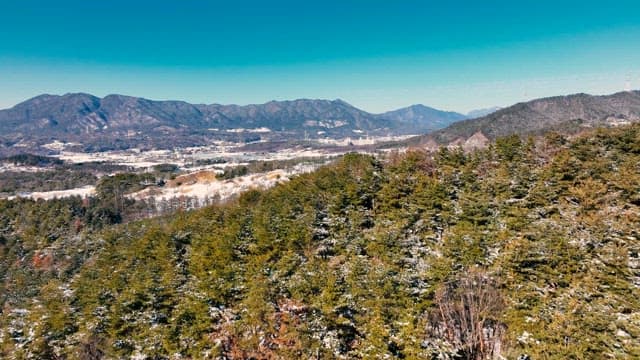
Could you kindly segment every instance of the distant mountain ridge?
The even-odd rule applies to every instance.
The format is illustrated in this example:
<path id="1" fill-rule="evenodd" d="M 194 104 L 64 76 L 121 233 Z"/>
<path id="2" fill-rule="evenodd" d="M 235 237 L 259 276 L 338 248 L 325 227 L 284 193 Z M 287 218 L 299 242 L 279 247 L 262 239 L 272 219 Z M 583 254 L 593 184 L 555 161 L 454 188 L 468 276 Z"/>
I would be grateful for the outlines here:
<path id="1" fill-rule="evenodd" d="M 409 128 L 413 128 L 417 131 L 433 131 L 445 127 L 450 124 L 468 118 L 464 115 L 456 112 L 444 111 L 419 104 L 391 111 L 378 115 L 379 118 L 392 120 L 393 121 L 404 124 Z"/>
<path id="2" fill-rule="evenodd" d="M 302 99 L 287 101 L 273 101 L 263 104 L 246 105 L 192 104 L 181 101 L 155 101 L 142 98 L 120 95 L 109 95 L 103 98 L 83 93 L 73 93 L 62 95 L 40 95 L 6 110 L 0 110 L 0 145 L 6 148 L 14 146 L 36 147 L 54 140 L 80 143 L 87 146 L 86 150 L 101 150 L 134 146 L 163 147 L 205 144 L 212 139 L 238 138 L 238 133 L 251 133 L 252 129 L 259 129 L 262 134 L 271 138 L 296 139 L 320 137 L 346 137 L 360 134 L 381 135 L 398 135 L 423 133 L 438 129 L 465 118 L 462 114 L 442 111 L 419 105 L 382 114 L 372 114 L 357 108 L 342 100 L 324 100 Z"/>
<path id="3" fill-rule="evenodd" d="M 440 145 L 461 145 L 475 134 L 475 144 L 480 135 L 490 140 L 513 134 L 523 135 L 538 134 L 551 130 L 569 133 L 574 133 L 589 127 L 608 126 L 615 126 L 640 121 L 640 91 L 628 91 L 602 96 L 595 96 L 582 93 L 572 95 L 544 98 L 516 104 L 479 118 L 463 120 L 452 124 L 447 127 L 410 140 L 408 143 L 415 145 L 420 144 L 432 147 Z"/>
<path id="4" fill-rule="evenodd" d="M 494 106 L 496 107 L 492 107 L 486 108 L 473 110 L 468 112 L 466 115 L 467 118 L 471 119 L 480 117 L 488 115 L 497 111 L 501 109 L 501 107 L 500 107 Z"/>
<path id="5" fill-rule="evenodd" d="M 640 121 L 640 91 L 628 91 L 604 96 L 581 94 L 544 98 L 516 104 L 474 119 L 468 119 L 466 115 L 434 109 L 423 105 L 414 105 L 381 114 L 373 114 L 359 109 L 342 100 L 325 100 L 303 99 L 249 105 L 193 104 L 181 101 L 157 101 L 122 95 L 111 95 L 101 98 L 89 94 L 41 95 L 0 112 L 0 154 L 7 155 L 28 152 L 48 152 L 41 146 L 57 141 L 77 144 L 74 149 L 80 151 L 100 151 L 136 147 L 146 149 L 204 145 L 216 140 L 245 141 L 268 140 L 274 141 L 387 135 L 426 134 L 410 140 L 406 144 L 433 147 L 444 145 L 461 146 L 469 148 L 480 147 L 498 137 L 514 134 L 527 135 L 553 130 L 570 133 L 597 126 L 611 126 Z"/>

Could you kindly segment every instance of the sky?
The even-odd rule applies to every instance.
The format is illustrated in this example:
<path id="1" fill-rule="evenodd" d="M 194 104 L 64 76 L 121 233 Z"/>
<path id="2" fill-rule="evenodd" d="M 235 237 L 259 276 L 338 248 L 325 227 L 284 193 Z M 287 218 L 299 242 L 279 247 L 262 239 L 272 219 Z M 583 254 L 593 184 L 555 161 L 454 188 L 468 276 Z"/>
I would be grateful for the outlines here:
<path id="1" fill-rule="evenodd" d="M 114 93 L 157 99 L 172 99 L 200 103 L 243 104 L 302 98 L 342 99 L 374 114 L 418 103 L 442 109 L 463 112 L 485 107 L 502 106 L 541 97 L 576 93 L 607 94 L 640 87 L 640 0 L 578 1 L 569 0 L 501 1 L 326 0 L 322 1 L 170 0 L 141 1 L 1 0 L 0 5 L 0 108 L 7 108 L 41 93 L 57 94 L 84 92 L 102 96 Z"/>

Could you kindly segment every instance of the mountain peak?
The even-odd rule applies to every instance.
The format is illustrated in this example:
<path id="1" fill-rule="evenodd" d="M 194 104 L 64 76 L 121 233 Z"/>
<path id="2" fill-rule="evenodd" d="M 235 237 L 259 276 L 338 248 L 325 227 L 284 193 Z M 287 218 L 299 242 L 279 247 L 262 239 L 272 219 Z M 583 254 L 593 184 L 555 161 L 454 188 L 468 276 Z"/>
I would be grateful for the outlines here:
<path id="1" fill-rule="evenodd" d="M 420 104 L 415 104 L 407 107 L 391 111 L 377 115 L 381 118 L 397 122 L 414 129 L 415 133 L 421 133 L 428 132 L 443 128 L 457 121 L 465 119 L 465 115 L 453 112 L 439 110 Z"/>
<path id="2" fill-rule="evenodd" d="M 409 109 L 422 110 L 434 110 L 441 111 L 436 109 L 435 109 L 431 107 L 421 104 L 413 104 L 408 107 Z"/>
<path id="3" fill-rule="evenodd" d="M 352 106 L 351 104 L 344 100 L 339 98 L 335 98 L 337 99 L 332 100 L 332 103 L 348 106 Z"/>
<path id="4" fill-rule="evenodd" d="M 110 98 L 119 99 L 137 99 L 137 97 L 130 96 L 126 95 L 118 94 L 109 94 L 103 98 L 103 100 L 106 99 Z"/>
<path id="5" fill-rule="evenodd" d="M 78 92 L 70 92 L 62 95 L 59 97 L 67 98 L 86 97 L 97 98 L 97 97 L 93 95 L 88 93 Z"/>

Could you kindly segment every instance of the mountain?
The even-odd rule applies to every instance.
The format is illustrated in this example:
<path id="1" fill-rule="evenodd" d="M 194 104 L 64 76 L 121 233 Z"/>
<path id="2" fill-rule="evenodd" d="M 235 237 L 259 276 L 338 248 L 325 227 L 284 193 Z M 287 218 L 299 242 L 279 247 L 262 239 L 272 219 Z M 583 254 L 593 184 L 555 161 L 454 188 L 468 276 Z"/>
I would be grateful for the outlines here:
<path id="1" fill-rule="evenodd" d="M 379 118 L 390 120 L 398 124 L 402 124 L 402 128 L 410 129 L 416 132 L 424 133 L 443 128 L 453 123 L 468 118 L 464 115 L 459 113 L 440 110 L 419 104 L 391 111 L 378 115 Z"/>
<path id="2" fill-rule="evenodd" d="M 476 118 L 488 115 L 497 111 L 501 109 L 501 107 L 489 107 L 491 108 L 486 108 L 473 110 L 467 113 L 466 117 L 470 119 Z"/>
<path id="3" fill-rule="evenodd" d="M 323 100 L 301 99 L 289 101 L 273 101 L 263 104 L 248 105 L 192 104 L 180 101 L 155 101 L 142 98 L 119 95 L 111 95 L 101 98 L 88 94 L 75 93 L 62 95 L 41 95 L 0 112 L 0 153 L 17 145 L 23 148 L 37 148 L 54 140 L 83 144 L 82 150 L 91 151 L 133 147 L 168 147 L 206 144 L 213 139 L 232 140 L 254 140 L 258 138 L 255 129 L 259 129 L 261 138 L 296 140 L 305 138 L 326 137 L 342 138 L 362 133 L 373 135 L 397 135 L 422 133 L 438 129 L 465 117 L 460 114 L 440 111 L 421 105 L 377 115 L 363 111 L 341 100 Z"/>
<path id="4" fill-rule="evenodd" d="M 373 114 L 359 109 L 342 100 L 326 100 L 302 99 L 249 105 L 193 104 L 181 101 L 155 101 L 132 96 L 112 95 L 101 98 L 89 94 L 41 95 L 0 112 L 0 154 L 7 155 L 24 152 L 47 152 L 42 146 L 57 141 L 79 144 L 74 149 L 81 151 L 99 151 L 137 147 L 144 149 L 205 145 L 214 140 L 245 141 L 266 140 L 278 141 L 311 138 L 340 138 L 367 135 L 401 135 L 423 133 L 428 134 L 409 140 L 408 144 L 451 144 L 474 148 L 498 137 L 513 134 L 527 135 L 552 130 L 571 133 L 593 126 L 612 126 L 640 120 L 640 91 L 629 91 L 606 96 L 582 94 L 545 98 L 517 104 L 474 119 L 465 119 L 466 115 L 438 110 L 422 105 L 415 105 L 381 114 Z M 468 115 L 479 114 L 480 109 Z"/>
<path id="5" fill-rule="evenodd" d="M 366 112 L 357 109 L 342 101 L 315 100 L 275 101 L 260 105 L 237 106 L 233 105 L 195 105 L 179 101 L 154 101 L 141 98 L 118 95 L 110 95 L 101 99 L 91 95 L 78 93 L 60 96 L 42 95 L 22 103 L 9 110 L 0 111 L 0 129 L 4 130 L 33 131 L 45 133 L 58 132 L 62 133 L 91 134 L 97 131 L 111 129 L 107 132 L 122 130 L 177 130 L 182 128 L 203 129 L 214 126 L 224 129 L 231 129 L 243 127 L 266 127 L 278 129 L 293 130 L 299 127 L 318 127 L 331 128 L 344 126 L 365 128 L 372 130 L 385 125 Z M 317 124 L 313 122 L 325 121 L 327 123 Z"/>
<path id="6" fill-rule="evenodd" d="M 536 134 L 551 130 L 567 133 L 574 133 L 588 128 L 600 126 L 613 126 L 640 121 L 640 91 L 629 91 L 603 96 L 597 96 L 582 94 L 544 98 L 521 103 L 502 109 L 483 117 L 457 122 L 443 129 L 409 140 L 410 144 L 450 144 L 466 140 L 475 134 L 481 134 L 490 140 L 513 134 L 523 135 Z"/>
<path id="7" fill-rule="evenodd" d="M 201 112 L 196 106 L 176 101 L 164 101 L 160 102 L 119 95 L 110 95 L 102 99 L 88 94 L 77 93 L 60 96 L 50 95 L 42 95 L 26 101 L 17 105 L 11 109 L 0 111 L 0 129 L 6 132 L 46 134 L 56 133 L 73 134 L 93 133 L 108 129 L 146 129 L 164 125 L 176 127 L 183 126 L 201 126 L 203 118 Z"/>
<path id="8" fill-rule="evenodd" d="M 350 135 L 352 130 L 375 131 L 394 126 L 364 111 L 360 110 L 341 100 L 318 100 L 301 99 L 290 101 L 272 101 L 264 104 L 243 106 L 231 105 L 212 105 L 204 108 L 214 115 L 214 125 L 219 125 L 223 127 L 231 127 L 254 128 L 265 127 L 275 131 L 301 131 L 314 132 L 321 131 L 337 135 L 346 133 Z"/>

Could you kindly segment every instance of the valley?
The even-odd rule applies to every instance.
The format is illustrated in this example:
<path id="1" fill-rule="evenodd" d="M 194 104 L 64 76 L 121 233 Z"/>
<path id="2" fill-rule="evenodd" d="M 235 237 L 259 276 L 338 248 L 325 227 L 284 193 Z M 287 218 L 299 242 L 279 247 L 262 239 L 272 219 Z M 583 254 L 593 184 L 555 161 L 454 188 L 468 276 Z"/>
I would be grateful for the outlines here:
<path id="1" fill-rule="evenodd" d="M 24 139 L 4 153 L 33 150 L 71 166 L 98 165 L 80 175 L 84 181 L 55 184 L 55 180 L 40 188 L 1 186 L 0 197 L 11 199 L 18 197 L 44 199 L 72 196 L 93 196 L 100 179 L 123 171 L 142 174 L 153 173 L 156 167 L 173 167 L 168 174 L 153 174 L 154 181 L 144 185 L 144 191 L 125 194 L 136 201 L 166 203 L 181 198 L 189 210 L 217 201 L 225 201 L 249 189 L 270 187 L 293 176 L 308 172 L 346 153 L 382 154 L 416 147 L 436 151 L 442 146 L 468 152 L 484 148 L 499 136 L 517 135 L 528 136 L 554 131 L 572 136 L 596 127 L 616 127 L 640 120 L 640 92 L 625 92 L 600 97 L 581 94 L 535 100 L 501 109 L 495 108 L 474 113 L 483 116 L 468 120 L 462 115 L 417 105 L 378 115 L 363 112 L 340 100 L 295 100 L 242 107 L 217 105 L 203 106 L 171 101 L 156 102 L 145 99 L 115 95 L 101 99 L 85 94 L 69 94 L 62 96 L 39 96 L 0 113 L 0 117 L 25 117 L 20 113 L 28 108 L 28 114 L 40 113 L 58 124 L 65 123 L 69 132 L 97 115 L 105 121 L 102 130 L 112 131 L 100 135 L 99 140 L 125 134 L 126 145 L 121 149 L 94 151 L 85 143 L 91 136 L 75 130 L 75 136 L 62 135 L 56 125 L 47 130 L 53 141 L 28 143 Z M 0 164 L 0 185 L 3 177 L 21 178 L 30 172 L 45 172 L 54 170 L 55 166 L 21 166 L 6 161 Z M 171 121 L 175 129 L 176 116 L 184 123 L 182 132 L 154 133 L 161 122 Z M 213 109 L 229 119 L 239 116 L 235 126 L 211 116 Z M 386 134 L 375 135 L 377 131 L 368 124 L 385 122 Z M 204 124 L 215 124 L 219 127 L 205 129 L 206 139 L 195 135 Z M 95 111 L 89 114 L 78 106 L 88 106 L 87 101 L 94 105 Z M 424 135 L 403 134 L 409 130 L 424 131 L 434 130 Z M 109 118 L 127 123 L 106 125 Z M 15 131 L 4 134 L 5 138 L 21 136 Z M 224 174 L 236 168 L 232 180 Z M 122 126 L 141 130 L 116 130 Z M 188 181 L 172 181 L 176 178 L 192 179 Z M 329 129 L 341 129 L 337 133 L 325 131 Z M 150 137 L 141 137 L 144 132 L 149 131 Z M 315 117 L 329 120 L 308 120 Z M 82 139 L 82 144 L 70 139 Z M 287 119 L 281 119 L 284 110 Z M 253 167 L 249 174 L 247 166 Z M 254 164 L 263 164 L 261 169 Z"/>
<path id="2" fill-rule="evenodd" d="M 95 164 L 90 172 L 93 176 L 92 181 L 85 182 L 71 188 L 62 184 L 49 191 L 18 189 L 2 189 L 2 178 L 8 176 L 21 177 L 15 174 L 44 173 L 54 171 L 59 163 L 48 166 L 37 166 L 0 161 L 0 198 L 14 199 L 18 197 L 49 200 L 57 198 L 76 196 L 82 197 L 95 196 L 95 188 L 102 177 L 114 175 L 119 172 L 142 173 L 153 173 L 156 168 L 171 168 L 170 174 L 154 174 L 156 180 L 145 185 L 145 190 L 127 194 L 128 198 L 161 204 L 179 199 L 188 199 L 186 209 L 191 209 L 228 199 L 250 189 L 264 189 L 287 180 L 292 176 L 309 172 L 348 152 L 377 153 L 376 144 L 401 141 L 411 136 L 380 137 L 332 139 L 314 141 L 273 143 L 261 142 L 248 144 L 219 141 L 207 146 L 144 151 L 140 149 L 119 150 L 99 152 L 81 152 L 71 151 L 77 144 L 56 141 L 42 146 L 55 154 L 48 157 L 52 162 L 61 161 L 69 167 L 82 167 L 86 164 Z M 224 172 L 233 173 L 232 178 Z"/>

